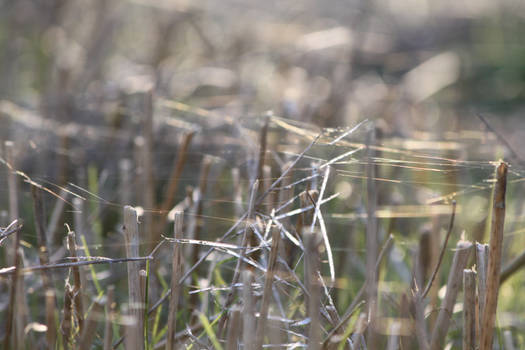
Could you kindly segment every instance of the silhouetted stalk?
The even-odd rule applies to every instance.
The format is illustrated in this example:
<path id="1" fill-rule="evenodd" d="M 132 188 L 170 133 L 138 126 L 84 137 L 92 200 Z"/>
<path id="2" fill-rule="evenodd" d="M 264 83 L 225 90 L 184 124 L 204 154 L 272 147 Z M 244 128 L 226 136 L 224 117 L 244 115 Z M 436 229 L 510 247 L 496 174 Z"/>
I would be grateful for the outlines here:
<path id="1" fill-rule="evenodd" d="M 242 291 L 243 309 L 242 313 L 243 315 L 243 337 L 244 349 L 249 350 L 256 350 L 255 345 L 256 324 L 255 311 L 255 303 L 252 284 L 254 280 L 253 273 L 251 270 L 247 269 L 242 272 L 243 293 Z"/>
<path id="2" fill-rule="evenodd" d="M 264 286 L 262 299 L 257 327 L 256 342 L 255 348 L 258 349 L 262 348 L 264 341 L 264 337 L 266 333 L 266 328 L 269 306 L 272 295 L 272 288 L 278 252 L 280 239 L 280 230 L 276 227 L 272 227 L 272 243 L 268 261 L 265 281 Z"/>
<path id="3" fill-rule="evenodd" d="M 82 295 L 83 295 L 82 285 L 80 275 L 80 270 L 78 266 L 71 267 L 73 273 L 74 287 L 73 291 L 75 312 L 78 321 L 79 329 L 80 334 L 83 329 L 84 314 L 83 301 Z M 67 242 L 69 251 L 72 258 L 72 262 L 77 262 L 76 243 L 75 234 L 73 231 L 69 231 L 67 237 Z"/>
<path id="4" fill-rule="evenodd" d="M 430 350 L 439 350 L 443 349 L 443 345 L 450 323 L 456 298 L 462 283 L 463 275 L 463 271 L 468 261 L 472 246 L 472 243 L 465 241 L 459 241 L 457 245 L 448 278 L 445 298 L 444 299 L 441 305 L 432 334 L 430 344 Z"/>
<path id="5" fill-rule="evenodd" d="M 45 293 L 46 317 L 46 327 L 47 325 L 46 336 L 47 348 L 50 350 L 54 350 L 56 345 L 56 328 L 55 311 L 56 307 L 55 300 L 55 293 L 51 290 L 47 290 Z"/>
<path id="6" fill-rule="evenodd" d="M 85 323 L 85 326 L 81 334 L 79 345 L 79 350 L 87 350 L 92 348 L 92 344 L 95 337 L 96 333 L 97 324 L 99 320 L 103 319 L 104 315 L 104 304 L 98 299 L 94 301 L 94 302 L 90 312 Z"/>
<path id="7" fill-rule="evenodd" d="M 174 336 L 176 331 L 178 303 L 181 291 L 179 280 L 183 266 L 183 261 L 181 255 L 181 247 L 179 242 L 174 242 L 173 245 L 172 266 L 171 283 L 171 292 L 168 315 L 168 326 L 166 346 L 166 350 L 175 350 L 176 346 L 174 342 Z M 183 234 L 183 212 L 176 212 L 174 220 L 174 238 L 177 240 L 182 238 Z"/>
<path id="8" fill-rule="evenodd" d="M 368 309 L 369 325 L 367 333 L 368 348 L 371 350 L 377 350 L 378 336 L 375 330 L 375 322 L 377 315 L 377 299 L 378 295 L 377 286 L 377 272 L 375 267 L 378 251 L 378 243 L 377 220 L 375 216 L 377 203 L 376 170 L 374 163 L 375 151 L 371 146 L 375 146 L 375 128 L 372 128 L 367 134 L 366 142 L 367 150 L 367 161 L 366 170 L 367 178 L 366 182 L 367 194 L 366 213 L 367 211 L 366 238 L 366 264 L 367 282 L 366 291 L 368 303 Z"/>
<path id="9" fill-rule="evenodd" d="M 115 302 L 115 287 L 112 285 L 107 288 L 106 310 L 106 314 L 104 332 L 103 350 L 112 350 L 113 328 L 113 323 L 115 316 L 116 303 Z"/>
<path id="10" fill-rule="evenodd" d="M 144 300 L 142 290 L 140 283 L 140 262 L 128 262 L 128 282 L 129 304 L 129 313 L 131 324 L 127 326 L 126 343 L 131 342 L 138 349 L 144 349 L 144 312 L 143 304 Z M 128 258 L 139 256 L 139 234 L 137 218 L 137 214 L 134 208 L 129 206 L 124 206 L 124 226 L 123 228 L 125 239 L 126 254 Z"/>
<path id="11" fill-rule="evenodd" d="M 320 324 L 320 297 L 321 299 L 320 283 L 317 277 L 320 266 L 319 253 L 319 249 L 321 240 L 321 236 L 315 231 L 304 230 L 303 233 L 305 240 L 305 259 L 306 267 L 305 272 L 309 277 L 307 286 L 309 297 L 307 311 L 310 321 L 308 332 L 308 350 L 314 350 L 321 349 L 320 338 L 321 325 Z"/>
<path id="12" fill-rule="evenodd" d="M 493 335 L 493 329 L 496 316 L 500 278 L 502 246 L 505 215 L 505 199 L 507 180 L 507 164 L 501 162 L 496 171 L 496 181 L 493 202 L 493 212 L 489 248 L 489 255 L 487 269 L 485 308 L 482 316 L 480 350 L 488 350 L 492 349 Z"/>
<path id="13" fill-rule="evenodd" d="M 463 287 L 464 291 L 463 308 L 463 350 L 475 350 L 476 344 L 476 278 L 476 274 L 473 270 L 467 269 L 463 271 Z"/>

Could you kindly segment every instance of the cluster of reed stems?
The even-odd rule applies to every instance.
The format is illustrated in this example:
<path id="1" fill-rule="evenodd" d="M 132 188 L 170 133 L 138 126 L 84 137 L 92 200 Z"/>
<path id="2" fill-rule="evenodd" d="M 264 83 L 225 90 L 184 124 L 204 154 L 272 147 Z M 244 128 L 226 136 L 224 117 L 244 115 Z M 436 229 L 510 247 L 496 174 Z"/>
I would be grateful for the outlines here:
<path id="1" fill-rule="evenodd" d="M 154 177 L 152 110 L 151 93 L 144 94 L 144 140 L 135 143 L 137 162 L 141 164 L 139 176 L 144 213 L 139 224 L 139 209 L 127 205 L 122 207 L 121 234 L 126 257 L 112 258 L 90 255 L 88 241 L 95 242 L 98 237 L 87 237 L 82 199 L 76 196 L 72 203 L 76 208 L 74 232 L 67 227 L 66 249 L 60 251 L 55 244 L 57 227 L 70 191 L 62 189 L 48 221 L 43 209 L 42 194 L 50 195 L 50 190 L 18 171 L 11 141 L 5 143 L 4 163 L 7 169 L 10 224 L 1 229 L 1 242 L 7 264 L 0 272 L 0 279 L 9 286 L 9 301 L 3 324 L 3 349 L 22 349 L 37 346 L 49 349 L 92 348 L 114 349 L 123 346 L 127 349 L 178 349 L 182 348 L 247 349 L 306 347 L 310 349 L 444 349 L 460 294 L 463 290 L 462 349 L 492 350 L 500 284 L 524 265 L 523 254 L 502 269 L 502 247 L 505 212 L 507 163 L 497 165 L 492 208 L 492 219 L 489 245 L 460 239 L 452 250 L 448 241 L 454 239 L 455 202 L 444 241 L 422 234 L 413 275 L 413 280 L 394 309 L 400 316 L 387 318 L 380 304 L 386 299 L 379 286 L 382 267 L 396 241 L 393 235 L 382 237 L 376 216 L 378 196 L 376 167 L 373 163 L 377 150 L 374 130 L 370 131 L 363 147 L 366 151 L 366 234 L 365 281 L 342 310 L 334 300 L 337 271 L 323 214 L 324 206 L 334 198 L 326 194 L 334 159 L 317 166 L 313 175 L 292 181 L 294 173 L 307 152 L 326 136 L 319 134 L 294 158 L 277 169 L 270 167 L 268 134 L 270 117 L 265 118 L 259 136 L 259 145 L 255 155 L 255 168 L 246 196 L 241 189 L 239 169 L 232 170 L 234 186 L 232 197 L 236 204 L 234 224 L 219 238 L 207 241 L 203 222 L 204 202 L 213 165 L 213 157 L 203 157 L 196 189 L 189 189 L 181 202 L 175 200 L 195 131 L 184 134 L 161 202 L 156 200 Z M 21 247 L 21 239 L 24 229 L 18 210 L 19 180 L 23 175 L 31 190 L 39 264 L 28 266 Z M 115 288 L 118 278 L 103 288 L 93 267 L 98 264 L 126 264 L 125 293 Z M 41 314 L 30 309 L 25 279 L 38 273 L 45 307 Z M 120 165 L 122 202 L 129 205 L 131 188 L 130 161 L 122 161 Z M 436 297 L 443 265 L 450 265 L 441 302 Z M 170 270 L 170 283 L 161 288 L 161 268 Z M 171 210 L 173 215 L 172 237 L 163 233 Z M 513 349 L 512 333 L 505 332 L 506 348 Z M 448 251 L 453 251 L 452 264 L 443 264 Z M 306 189 L 295 193 L 298 184 L 306 184 Z M 33 329 L 38 329 L 46 335 L 41 339 Z M 65 282 L 58 271 L 68 271 Z M 230 271 L 219 271 L 221 265 L 227 266 Z M 171 258 L 164 260 L 159 251 Z M 50 254 L 62 256 L 59 261 Z"/>

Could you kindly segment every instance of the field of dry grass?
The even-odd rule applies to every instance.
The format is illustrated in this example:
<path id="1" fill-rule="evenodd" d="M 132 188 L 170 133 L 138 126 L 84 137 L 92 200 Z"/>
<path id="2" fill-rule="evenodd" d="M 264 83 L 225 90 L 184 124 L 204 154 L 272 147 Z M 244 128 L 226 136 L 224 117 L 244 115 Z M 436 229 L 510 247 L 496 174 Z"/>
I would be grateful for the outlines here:
<path id="1" fill-rule="evenodd" d="M 71 2 L 22 0 L 12 4 L 0 3 L 0 124 L 0 342 L 4 349 L 297 349 L 482 349 L 518 349 L 525 346 L 524 302 L 525 273 L 523 180 L 525 176 L 522 127 L 521 46 L 511 38 L 521 27 L 524 10 L 507 0 L 496 6 L 482 0 L 454 6 L 427 1 L 403 12 L 409 1 L 344 2 L 241 2 L 108 0 Z"/>

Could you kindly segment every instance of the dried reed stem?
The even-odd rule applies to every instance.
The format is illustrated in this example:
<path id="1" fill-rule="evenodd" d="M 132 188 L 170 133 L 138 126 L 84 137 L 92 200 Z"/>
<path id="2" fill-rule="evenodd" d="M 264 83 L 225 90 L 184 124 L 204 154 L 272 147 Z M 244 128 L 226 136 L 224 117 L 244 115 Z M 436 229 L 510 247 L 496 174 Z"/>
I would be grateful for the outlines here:
<path id="1" fill-rule="evenodd" d="M 79 345 L 79 350 L 86 350 L 91 349 L 93 341 L 95 337 L 96 330 L 98 321 L 104 318 L 104 304 L 99 300 L 95 300 L 85 323 L 85 326 L 81 334 Z"/>
<path id="2" fill-rule="evenodd" d="M 454 226 L 455 215 L 456 211 L 456 203 L 454 200 L 452 203 L 452 214 L 450 220 L 449 225 L 445 239 L 438 261 L 429 281 L 425 289 L 422 294 L 422 298 L 425 298 L 430 290 L 439 270 L 441 264 L 443 259 L 446 248 Z"/>
<path id="3" fill-rule="evenodd" d="M 64 348 L 69 349 L 73 349 L 74 345 L 74 341 L 72 333 L 72 329 L 73 317 L 72 308 L 74 296 L 71 286 L 66 282 L 64 296 L 63 319 L 61 323 L 61 331 L 63 339 L 63 344 Z"/>
<path id="4" fill-rule="evenodd" d="M 121 159 L 118 164 L 119 168 L 119 200 L 122 205 L 127 205 L 132 203 L 132 196 L 133 192 L 132 187 L 132 161 L 129 159 Z"/>
<path id="5" fill-rule="evenodd" d="M 47 348 L 50 350 L 54 350 L 56 345 L 56 335 L 57 331 L 56 328 L 55 311 L 56 307 L 55 298 L 55 292 L 52 290 L 47 290 L 45 293 L 46 320 L 46 324 L 47 328 L 46 333 Z"/>
<path id="6" fill-rule="evenodd" d="M 81 279 L 80 274 L 80 270 L 78 266 L 71 267 L 73 273 L 74 287 L 73 291 L 75 312 L 78 321 L 79 329 L 80 334 L 83 328 L 84 314 L 83 302 L 82 295 L 83 295 Z M 77 262 L 76 241 L 75 234 L 73 231 L 69 231 L 67 237 L 68 249 L 72 258 L 72 262 Z"/>
<path id="7" fill-rule="evenodd" d="M 493 201 L 493 212 L 489 248 L 489 254 L 487 272 L 485 307 L 482 317 L 481 332 L 480 350 L 487 350 L 492 349 L 493 335 L 493 329 L 496 315 L 500 278 L 502 247 L 504 225 L 505 213 L 505 199 L 507 179 L 507 163 L 501 162 L 496 171 L 496 182 Z"/>
<path id="8" fill-rule="evenodd" d="M 427 329 L 425 321 L 424 308 L 423 300 L 420 289 L 416 289 L 413 294 L 413 298 L 415 325 L 415 329 L 416 337 L 420 350 L 429 350 L 429 345 Z"/>
<path id="9" fill-rule="evenodd" d="M 174 242 L 173 248 L 172 263 L 171 288 L 171 293 L 169 305 L 168 320 L 168 326 L 166 346 L 165 350 L 175 350 L 176 346 L 174 342 L 174 337 L 176 330 L 176 323 L 177 309 L 181 290 L 179 282 L 182 270 L 183 261 L 181 257 L 181 248 L 179 242 Z M 183 238 L 183 212 L 176 212 L 174 220 L 174 238 L 177 240 Z"/>
<path id="10" fill-rule="evenodd" d="M 19 275 L 19 268 L 21 264 L 21 259 L 22 259 L 20 247 L 20 228 L 15 233 L 15 239 L 13 247 L 16 253 L 14 259 L 15 272 L 11 278 L 10 290 L 6 324 L 4 340 L 4 350 L 8 350 L 11 348 L 10 339 L 12 331 L 15 327 L 19 327 L 15 318 L 15 311 L 21 305 L 17 301 L 21 296 L 18 292 L 18 278 L 23 277 Z M 15 334 L 13 341 L 13 347 L 21 346 L 23 345 Z M 22 289 L 21 293 L 26 293 Z"/>
<path id="11" fill-rule="evenodd" d="M 500 284 L 504 282 L 516 272 L 524 266 L 525 266 L 525 251 L 511 261 L 505 266 L 503 268 L 500 274 Z"/>
<path id="12" fill-rule="evenodd" d="M 144 143 L 141 154 L 143 167 L 142 172 L 142 183 L 144 187 L 142 188 L 143 198 L 143 204 L 145 208 L 143 217 L 144 227 L 144 232 L 146 232 L 149 244 L 149 250 L 151 251 L 156 246 L 157 242 L 153 225 L 153 220 L 152 211 L 155 205 L 155 187 L 153 171 L 154 167 L 153 156 L 154 141 L 153 140 L 153 120 L 154 116 L 153 109 L 153 91 L 146 91 L 143 95 L 143 111 L 144 115 L 143 124 L 143 131 Z"/>
<path id="13" fill-rule="evenodd" d="M 13 221 L 19 218 L 18 197 L 18 186 L 17 175 L 15 174 L 16 168 L 16 161 L 14 155 L 14 143 L 11 141 L 5 141 L 4 146 L 6 160 L 8 164 L 8 173 L 7 177 L 8 191 L 9 217 L 9 221 Z M 14 265 L 15 255 L 14 250 L 12 250 L 13 243 L 8 239 L 6 244 L 7 260 L 8 265 Z"/>
<path id="14" fill-rule="evenodd" d="M 253 272 L 249 269 L 245 269 L 242 274 L 243 292 L 242 298 L 243 300 L 243 337 L 244 349 L 249 350 L 256 350 L 255 345 L 256 324 L 255 311 L 255 303 L 252 284 L 254 280 Z"/>
<path id="15" fill-rule="evenodd" d="M 175 202 L 175 198 L 180 180 L 181 175 L 187 160 L 188 150 L 192 139 L 196 132 L 192 131 L 185 134 L 183 138 L 182 145 L 179 147 L 176 161 L 170 175 L 169 180 L 166 191 L 165 190 L 166 195 L 161 205 L 160 209 L 164 214 L 164 220 L 160 220 L 163 222 L 169 211 L 173 206 Z"/>
<path id="16" fill-rule="evenodd" d="M 115 316 L 116 303 L 115 302 L 115 287 L 112 285 L 110 285 L 107 291 L 106 308 L 106 316 L 104 330 L 104 335 L 103 350 L 112 350 L 113 329 L 113 325 L 112 324 L 114 320 Z"/>
<path id="17" fill-rule="evenodd" d="M 266 333 L 266 328 L 269 306 L 272 295 L 272 287 L 278 253 L 280 238 L 280 230 L 276 227 L 272 227 L 272 243 L 267 266 L 266 277 L 264 285 L 263 294 L 260 310 L 256 336 L 256 349 L 262 348 L 264 341 L 264 337 Z"/>
<path id="18" fill-rule="evenodd" d="M 230 320 L 228 326 L 226 350 L 238 350 L 238 343 L 240 336 L 242 327 L 241 324 L 241 310 L 238 306 L 234 306 L 231 311 Z"/>
<path id="19" fill-rule="evenodd" d="M 202 217 L 204 201 L 203 199 L 206 193 L 208 181 L 212 160 L 211 156 L 206 155 L 202 160 L 200 172 L 199 176 L 198 195 L 191 213 L 189 227 L 188 238 L 198 240 L 200 239 L 201 232 L 203 227 L 204 221 Z M 199 258 L 200 245 L 188 245 L 188 260 L 191 265 L 196 264 Z M 198 298 L 198 294 L 192 294 L 189 299 L 190 309 L 197 310 Z M 198 281 L 194 280 L 195 284 L 198 285 Z"/>
<path id="20" fill-rule="evenodd" d="M 361 348 L 361 342 L 363 339 L 363 335 L 366 330 L 368 326 L 368 317 L 366 313 L 361 313 L 357 321 L 356 326 L 356 330 L 352 337 L 353 345 L 353 349 L 357 350 Z"/>
<path id="21" fill-rule="evenodd" d="M 486 292 L 487 270 L 487 265 L 489 252 L 489 248 L 488 244 L 484 244 L 476 243 L 475 247 L 476 249 L 476 260 L 477 278 L 478 300 L 479 309 L 478 312 L 478 327 L 481 327 L 482 319 L 485 308 Z M 480 330 L 478 328 L 478 333 Z"/>
<path id="22" fill-rule="evenodd" d="M 463 274 L 464 297 L 463 304 L 463 350 L 475 350 L 476 342 L 476 273 L 470 269 L 464 269 Z"/>
<path id="23" fill-rule="evenodd" d="M 456 250 L 451 267 L 448 278 L 445 298 L 442 303 L 434 327 L 431 338 L 430 347 L 431 350 L 439 350 L 443 349 L 443 345 L 450 323 L 456 298 L 462 283 L 462 273 L 467 263 L 471 251 L 472 243 L 465 241 L 459 241 L 456 246 Z"/>
<path id="24" fill-rule="evenodd" d="M 257 160 L 256 171 L 256 179 L 262 184 L 264 184 L 264 172 L 263 174 L 264 168 L 266 155 L 267 145 L 267 139 L 269 120 L 270 118 L 266 115 L 263 127 L 260 131 L 259 138 L 259 152 Z M 263 185 L 260 189 L 265 193 L 270 193 L 271 189 L 270 190 L 271 185 L 267 187 Z"/>
<path id="25" fill-rule="evenodd" d="M 308 350 L 314 350 L 321 349 L 320 338 L 321 334 L 320 333 L 321 328 L 320 321 L 320 301 L 321 297 L 320 284 L 317 277 L 320 266 L 319 251 L 321 236 L 315 231 L 311 231 L 305 230 L 303 233 L 305 240 L 305 261 L 306 265 L 305 274 L 309 276 L 307 287 L 309 296 L 307 312 L 310 319 L 310 323 L 308 333 Z"/>
<path id="26" fill-rule="evenodd" d="M 126 338 L 130 338 L 138 349 L 144 349 L 144 300 L 142 290 L 140 283 L 140 262 L 130 262 L 128 265 L 128 281 L 129 303 L 129 315 L 134 323 L 128 330 L 135 330 L 126 334 Z M 137 214 L 134 208 L 130 206 L 124 206 L 124 227 L 123 229 L 125 238 L 126 254 L 128 258 L 139 256 L 139 234 L 137 218 Z"/>
<path id="27" fill-rule="evenodd" d="M 366 239 L 366 269 L 367 277 L 366 292 L 368 303 L 368 314 L 370 326 L 367 331 L 368 335 L 367 339 L 369 348 L 373 350 L 377 349 L 378 336 L 375 333 L 375 322 L 377 315 L 377 299 L 378 295 L 377 284 L 377 272 L 375 267 L 378 251 L 378 243 L 377 220 L 375 215 L 377 204 L 377 190 L 375 181 L 376 175 L 376 168 L 373 162 L 375 155 L 375 150 L 371 147 L 375 145 L 375 128 L 371 128 L 366 137 L 367 157 L 366 173 L 367 177 L 366 181 L 367 195 L 366 212 L 367 210 Z"/>
<path id="28" fill-rule="evenodd" d="M 258 188 L 259 182 L 255 181 L 253 185 L 251 190 L 250 197 L 243 235 L 241 245 L 242 249 L 240 254 L 241 258 L 237 260 L 235 269 L 231 284 L 231 288 L 226 298 L 223 309 L 227 311 L 231 305 L 233 301 L 235 291 L 234 286 L 238 283 L 241 273 L 243 265 L 243 261 L 245 257 L 246 253 L 247 246 L 251 232 L 251 221 L 253 217 L 255 198 Z M 226 323 L 228 319 L 228 315 L 226 313 L 219 322 L 218 334 L 223 334 L 224 328 Z"/>

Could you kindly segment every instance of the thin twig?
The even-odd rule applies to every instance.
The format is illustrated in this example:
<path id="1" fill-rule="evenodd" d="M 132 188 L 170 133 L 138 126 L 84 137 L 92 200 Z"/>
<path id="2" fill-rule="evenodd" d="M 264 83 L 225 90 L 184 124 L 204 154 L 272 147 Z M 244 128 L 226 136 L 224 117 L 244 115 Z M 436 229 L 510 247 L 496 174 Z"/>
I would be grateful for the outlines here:
<path id="1" fill-rule="evenodd" d="M 514 159 L 521 163 L 525 162 L 524 161 L 513 148 L 510 144 L 505 137 L 495 130 L 483 116 L 479 113 L 476 113 L 477 117 L 481 120 L 488 130 L 492 132 L 503 145 L 509 150 L 511 154 Z"/>
<path id="2" fill-rule="evenodd" d="M 519 255 L 502 268 L 500 275 L 500 284 L 504 282 L 516 272 L 525 266 L 525 251 Z"/>

